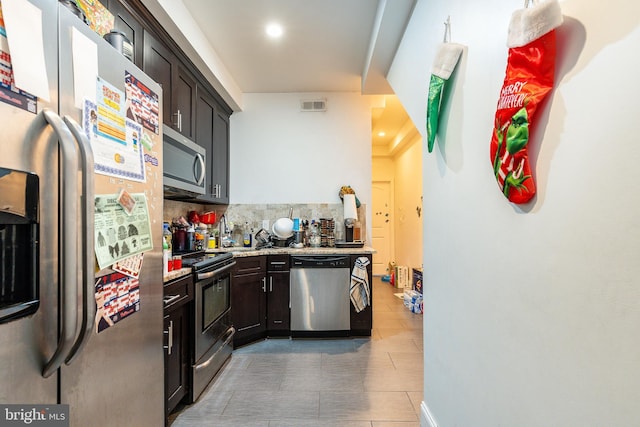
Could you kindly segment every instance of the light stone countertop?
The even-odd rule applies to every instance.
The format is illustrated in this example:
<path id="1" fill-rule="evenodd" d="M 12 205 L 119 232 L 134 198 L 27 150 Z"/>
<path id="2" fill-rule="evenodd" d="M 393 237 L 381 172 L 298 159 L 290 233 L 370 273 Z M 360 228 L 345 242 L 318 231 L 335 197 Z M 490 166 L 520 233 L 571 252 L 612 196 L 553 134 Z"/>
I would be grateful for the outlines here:
<path id="1" fill-rule="evenodd" d="M 211 249 L 207 249 L 205 253 L 212 253 L 231 252 L 236 257 L 243 257 L 278 254 L 301 255 L 312 255 L 351 254 L 375 254 L 376 250 L 367 246 L 359 248 L 348 248 L 326 247 L 307 247 L 301 248 L 279 247 L 265 248 L 261 249 L 240 247 L 235 247 Z"/>
<path id="2" fill-rule="evenodd" d="M 192 273 L 192 269 L 190 268 L 181 268 L 181 269 L 170 271 L 167 275 L 163 275 L 163 281 L 165 284 L 168 282 L 181 277 L 186 276 Z"/>
<path id="3" fill-rule="evenodd" d="M 222 253 L 231 252 L 234 257 L 245 257 L 278 254 L 301 255 L 325 255 L 338 254 L 342 255 L 375 254 L 376 250 L 367 246 L 360 248 L 313 247 L 296 248 L 278 247 L 266 248 L 262 249 L 239 247 L 235 247 L 211 249 L 207 249 L 205 253 Z M 172 280 L 191 274 L 192 270 L 189 268 L 184 268 L 167 273 L 169 274 L 162 277 L 165 284 Z"/>

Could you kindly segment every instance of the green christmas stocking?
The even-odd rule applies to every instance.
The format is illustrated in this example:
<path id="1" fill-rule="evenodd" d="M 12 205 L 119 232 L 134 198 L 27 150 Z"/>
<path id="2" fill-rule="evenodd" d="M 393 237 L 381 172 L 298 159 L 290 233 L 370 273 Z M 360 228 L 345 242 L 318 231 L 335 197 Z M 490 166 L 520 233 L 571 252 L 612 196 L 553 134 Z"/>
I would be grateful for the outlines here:
<path id="1" fill-rule="evenodd" d="M 439 47 L 435 58 L 431 76 L 428 95 L 427 114 L 427 133 L 428 151 L 432 152 L 438 127 L 438 119 L 443 90 L 454 69 L 463 50 L 463 46 L 459 44 L 447 42 L 443 42 Z"/>

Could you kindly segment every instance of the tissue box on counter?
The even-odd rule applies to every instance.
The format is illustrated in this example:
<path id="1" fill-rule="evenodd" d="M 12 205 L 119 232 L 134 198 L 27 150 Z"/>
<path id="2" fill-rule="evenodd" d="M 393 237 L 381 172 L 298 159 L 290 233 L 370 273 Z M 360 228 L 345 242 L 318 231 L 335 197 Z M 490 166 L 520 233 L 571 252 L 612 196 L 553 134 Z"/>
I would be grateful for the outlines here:
<path id="1" fill-rule="evenodd" d="M 423 312 L 423 295 L 414 290 L 405 290 L 403 296 L 404 305 L 413 313 L 420 314 Z"/>

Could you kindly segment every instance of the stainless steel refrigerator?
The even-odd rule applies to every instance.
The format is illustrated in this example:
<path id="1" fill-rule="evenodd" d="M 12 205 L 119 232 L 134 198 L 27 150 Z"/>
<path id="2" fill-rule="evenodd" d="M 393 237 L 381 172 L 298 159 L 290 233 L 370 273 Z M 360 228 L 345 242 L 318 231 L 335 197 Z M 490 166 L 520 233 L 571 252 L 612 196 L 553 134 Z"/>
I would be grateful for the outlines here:
<path id="1" fill-rule="evenodd" d="M 144 167 L 147 181 L 142 182 L 95 173 L 92 166 L 85 172 L 82 167 L 93 157 L 90 149 L 84 155 L 82 147 L 90 145 L 82 131 L 83 109 L 77 107 L 74 98 L 76 87 L 72 40 L 79 33 L 98 47 L 98 76 L 125 94 L 125 72 L 136 77 L 143 87 L 158 95 L 161 107 L 161 88 L 71 12 L 54 0 L 28 0 L 41 11 L 42 39 L 44 43 L 44 60 L 50 100 L 37 98 L 37 113 L 4 102 L 0 105 L 0 318 L 0 404 L 69 404 L 70 426 L 160 426 L 164 424 L 164 372 L 162 283 L 162 112 L 158 111 L 156 132 L 146 142 Z M 95 320 L 97 280 L 113 272 L 107 268 L 98 271 L 94 250 L 95 195 L 116 194 L 123 189 L 130 194 L 144 194 L 147 204 L 152 248 L 144 253 L 139 279 L 138 310 L 98 333 Z"/>

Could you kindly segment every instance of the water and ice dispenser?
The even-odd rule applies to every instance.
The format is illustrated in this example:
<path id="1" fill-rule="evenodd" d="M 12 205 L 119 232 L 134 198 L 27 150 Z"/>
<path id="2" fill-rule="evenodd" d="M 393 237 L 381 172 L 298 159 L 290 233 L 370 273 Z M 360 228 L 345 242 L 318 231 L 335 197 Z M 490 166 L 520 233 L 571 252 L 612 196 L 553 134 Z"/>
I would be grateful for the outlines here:
<path id="1" fill-rule="evenodd" d="M 38 217 L 39 183 L 38 176 L 31 173 L 4 168 L 0 168 L 0 324 L 34 313 L 39 307 L 39 264 L 38 260 L 39 248 L 39 226 Z"/>

